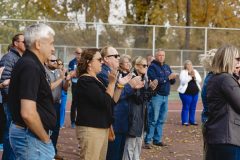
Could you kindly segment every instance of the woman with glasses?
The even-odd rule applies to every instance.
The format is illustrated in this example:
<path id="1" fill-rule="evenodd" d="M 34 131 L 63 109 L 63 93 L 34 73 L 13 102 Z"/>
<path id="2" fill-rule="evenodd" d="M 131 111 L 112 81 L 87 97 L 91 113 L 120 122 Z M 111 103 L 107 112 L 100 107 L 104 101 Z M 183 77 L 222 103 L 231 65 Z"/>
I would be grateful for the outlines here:
<path id="1" fill-rule="evenodd" d="M 147 60 L 140 56 L 135 58 L 132 65 L 133 65 L 133 74 L 135 74 L 135 76 L 139 76 L 141 77 L 144 84 L 141 88 L 135 90 L 133 94 L 132 95 L 128 97 L 128 103 L 129 107 L 128 116 L 128 129 L 127 136 L 125 144 L 123 156 L 123 160 L 141 159 L 140 158 L 140 156 L 142 144 L 142 136 L 143 136 L 145 112 L 147 101 L 150 100 L 150 99 L 154 92 L 152 92 L 156 89 L 158 82 L 157 84 L 157 80 L 151 81 L 148 84 L 148 80 L 145 75 L 147 71 Z"/>
<path id="2" fill-rule="evenodd" d="M 119 78 L 116 89 L 115 90 L 115 86 L 117 79 L 117 72 L 114 70 L 111 71 L 108 76 L 109 83 L 108 87 L 105 87 L 102 82 L 98 79 L 96 75 L 101 71 L 102 65 L 102 58 L 99 49 L 88 49 L 83 51 L 83 52 L 78 65 L 78 72 L 79 78 L 77 83 L 77 87 L 74 98 L 77 107 L 76 130 L 77 138 L 79 143 L 80 153 L 80 160 L 105 160 L 106 156 L 108 141 L 108 136 L 109 128 L 112 123 L 112 108 L 116 101 L 118 100 L 122 90 L 122 86 L 123 86 L 129 81 L 131 77 Z"/>
<path id="3" fill-rule="evenodd" d="M 218 49 L 213 59 L 212 63 L 212 67 L 213 75 L 209 80 L 207 86 L 207 95 L 208 115 L 208 119 L 204 125 L 205 129 L 204 135 L 204 139 L 206 139 L 207 146 L 206 156 L 206 160 L 239 160 L 240 154 L 240 103 L 240 88 L 239 84 L 232 74 L 236 66 L 239 62 L 240 55 L 237 48 L 233 46 L 229 45 L 224 45 Z"/>
<path id="4" fill-rule="evenodd" d="M 184 68 L 180 73 L 179 80 L 180 78 L 180 85 L 177 90 L 178 90 L 180 98 L 182 102 L 182 110 L 181 115 L 182 125 L 188 126 L 189 124 L 192 125 L 197 125 L 195 118 L 195 114 L 198 98 L 198 94 L 201 89 L 201 88 L 200 84 L 202 80 L 200 75 L 197 70 L 194 69 L 190 60 L 186 60 L 184 63 Z"/>

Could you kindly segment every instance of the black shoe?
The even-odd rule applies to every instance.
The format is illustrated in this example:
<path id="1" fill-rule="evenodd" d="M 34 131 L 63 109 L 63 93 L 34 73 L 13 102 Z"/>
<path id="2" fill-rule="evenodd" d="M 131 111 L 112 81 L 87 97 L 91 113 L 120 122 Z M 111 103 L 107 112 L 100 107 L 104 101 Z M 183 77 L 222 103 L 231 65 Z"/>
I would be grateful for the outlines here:
<path id="1" fill-rule="evenodd" d="M 161 142 L 153 142 L 153 146 L 154 145 L 162 147 L 167 146 L 165 143 Z"/>
<path id="2" fill-rule="evenodd" d="M 152 149 L 151 144 L 144 144 L 143 148 L 146 149 Z"/>
<path id="3" fill-rule="evenodd" d="M 189 124 L 188 123 L 184 123 L 181 125 L 185 126 L 189 126 Z"/>
<path id="4" fill-rule="evenodd" d="M 64 158 L 62 156 L 56 155 L 54 157 L 55 160 L 64 160 Z"/>
<path id="5" fill-rule="evenodd" d="M 190 123 L 190 125 L 194 125 L 197 126 L 199 124 L 195 122 L 194 123 Z"/>

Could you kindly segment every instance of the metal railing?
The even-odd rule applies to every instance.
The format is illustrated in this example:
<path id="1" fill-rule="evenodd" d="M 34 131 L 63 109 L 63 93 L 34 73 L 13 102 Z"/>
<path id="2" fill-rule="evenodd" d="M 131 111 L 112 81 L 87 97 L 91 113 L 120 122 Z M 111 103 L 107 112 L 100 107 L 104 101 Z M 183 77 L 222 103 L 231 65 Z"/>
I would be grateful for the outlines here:
<path id="1" fill-rule="evenodd" d="M 194 65 L 204 77 L 205 73 L 203 68 L 200 66 L 197 55 L 206 53 L 207 50 L 214 48 L 218 48 L 221 44 L 230 43 L 238 47 L 240 46 L 240 29 L 236 28 L 223 28 L 201 27 L 170 26 L 154 25 L 126 24 L 117 24 L 95 23 L 68 21 L 39 20 L 19 19 L 0 19 L 0 54 L 6 53 L 7 46 L 11 41 L 12 36 L 17 33 L 23 31 L 25 27 L 33 23 L 39 23 L 41 22 L 49 24 L 56 32 L 55 41 L 56 54 L 59 58 L 63 59 L 66 66 L 74 55 L 72 54 L 77 46 L 84 48 L 94 48 L 92 47 L 100 48 L 106 45 L 111 45 L 118 49 L 120 54 L 128 54 L 133 57 L 137 55 L 145 56 L 149 54 L 154 55 L 157 48 L 162 48 L 166 50 L 166 62 L 171 65 L 176 72 L 178 72 L 182 69 L 183 63 L 187 58 L 192 61 Z M 185 33 L 186 29 L 190 29 L 190 49 L 186 50 L 184 49 Z"/>

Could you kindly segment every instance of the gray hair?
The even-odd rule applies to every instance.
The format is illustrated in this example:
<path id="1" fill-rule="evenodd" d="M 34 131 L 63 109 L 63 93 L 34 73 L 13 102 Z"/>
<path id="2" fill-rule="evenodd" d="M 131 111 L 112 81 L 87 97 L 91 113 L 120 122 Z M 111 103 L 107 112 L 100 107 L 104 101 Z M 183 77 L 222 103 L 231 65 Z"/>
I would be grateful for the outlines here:
<path id="1" fill-rule="evenodd" d="M 212 61 L 214 56 L 217 51 L 217 49 L 212 49 L 207 52 L 205 53 L 207 54 L 200 54 L 199 57 L 200 64 L 203 66 L 206 71 L 212 71 Z"/>
<path id="2" fill-rule="evenodd" d="M 187 69 L 187 64 L 191 64 L 193 63 L 189 60 L 185 60 L 184 63 L 184 69 Z"/>
<path id="3" fill-rule="evenodd" d="M 27 27 L 24 32 L 24 39 L 26 48 L 31 48 L 33 44 L 36 40 L 38 40 L 42 38 L 48 38 L 50 36 L 54 36 L 55 34 L 54 30 L 52 28 L 45 24 L 41 23 L 37 24 L 34 24 Z"/>
<path id="4" fill-rule="evenodd" d="M 124 59 L 129 59 L 127 60 L 131 61 L 131 56 L 126 54 L 123 54 L 120 56 L 119 63 L 122 64 L 124 63 Z"/>

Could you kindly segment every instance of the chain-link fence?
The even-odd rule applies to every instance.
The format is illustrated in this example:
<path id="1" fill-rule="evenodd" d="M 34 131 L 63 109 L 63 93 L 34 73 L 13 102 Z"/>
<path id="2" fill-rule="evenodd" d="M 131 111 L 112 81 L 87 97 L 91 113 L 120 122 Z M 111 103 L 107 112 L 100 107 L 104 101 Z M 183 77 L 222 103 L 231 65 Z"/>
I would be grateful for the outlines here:
<path id="1" fill-rule="evenodd" d="M 31 24 L 43 22 L 51 26 L 56 31 L 55 42 L 56 55 L 60 58 L 63 59 L 66 66 L 73 57 L 74 50 L 77 46 L 83 48 L 100 48 L 107 45 L 111 45 L 118 49 L 120 54 L 128 54 L 133 57 L 138 55 L 145 56 L 150 55 L 148 54 L 154 55 L 156 48 L 163 48 L 166 52 L 166 62 L 171 66 L 174 71 L 179 73 L 182 68 L 184 61 L 188 59 L 191 60 L 194 66 L 200 73 L 203 78 L 205 74 L 204 69 L 199 65 L 198 55 L 206 53 L 207 50 L 220 47 L 223 44 L 230 44 L 240 47 L 240 29 L 232 28 L 221 28 L 199 27 L 164 26 L 154 25 L 144 25 L 122 24 L 87 23 L 68 21 L 47 21 L 31 20 L 9 19 L 0 19 L 0 55 L 6 53 L 8 44 L 11 43 L 11 39 L 15 34 L 23 31 L 25 27 Z M 185 38 L 187 33 L 189 33 L 190 39 L 186 42 Z M 184 49 L 187 43 L 189 45 L 188 50 Z"/>

